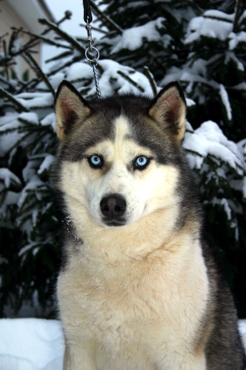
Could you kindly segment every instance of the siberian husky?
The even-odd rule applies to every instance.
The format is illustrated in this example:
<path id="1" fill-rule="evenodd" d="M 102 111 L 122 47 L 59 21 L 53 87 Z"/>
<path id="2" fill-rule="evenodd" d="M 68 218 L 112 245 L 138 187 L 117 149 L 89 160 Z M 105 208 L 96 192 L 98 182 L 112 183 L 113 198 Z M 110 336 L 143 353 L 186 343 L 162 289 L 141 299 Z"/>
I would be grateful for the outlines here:
<path id="1" fill-rule="evenodd" d="M 154 100 L 132 95 L 112 97 L 93 102 L 86 102 L 69 82 L 63 81 L 58 89 L 55 105 L 57 131 L 60 142 L 55 168 L 55 182 L 61 196 L 66 215 L 66 234 L 64 242 L 63 266 L 58 279 L 58 302 L 65 338 L 64 370 L 242 370 L 245 364 L 244 353 L 237 328 L 237 317 L 228 287 L 219 273 L 210 248 L 202 238 L 202 216 L 190 170 L 186 162 L 181 146 L 185 131 L 186 108 L 184 94 L 177 83 L 171 83 L 158 94 Z"/>

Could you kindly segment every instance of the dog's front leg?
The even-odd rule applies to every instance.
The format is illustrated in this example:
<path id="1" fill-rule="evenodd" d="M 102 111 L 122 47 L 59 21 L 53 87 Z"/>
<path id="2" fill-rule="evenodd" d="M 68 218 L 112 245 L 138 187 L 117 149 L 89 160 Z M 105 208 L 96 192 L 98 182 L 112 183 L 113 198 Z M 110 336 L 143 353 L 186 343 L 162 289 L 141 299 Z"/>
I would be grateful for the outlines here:
<path id="1" fill-rule="evenodd" d="M 97 370 L 97 367 L 95 361 L 95 355 L 93 359 L 93 350 L 90 345 L 88 345 L 84 347 L 80 347 L 72 346 L 72 348 L 66 344 L 63 363 L 63 370 Z"/>

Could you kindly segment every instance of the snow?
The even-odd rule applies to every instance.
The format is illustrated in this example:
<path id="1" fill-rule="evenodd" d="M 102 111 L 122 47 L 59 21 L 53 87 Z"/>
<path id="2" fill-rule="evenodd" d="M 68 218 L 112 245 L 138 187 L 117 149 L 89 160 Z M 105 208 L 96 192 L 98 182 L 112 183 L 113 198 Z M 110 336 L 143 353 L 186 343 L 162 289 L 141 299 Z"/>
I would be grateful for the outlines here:
<path id="1" fill-rule="evenodd" d="M 10 115 L 7 117 L 1 117 L 0 124 L 0 132 L 4 132 L 9 130 L 17 128 L 19 125 L 20 127 L 20 123 L 15 115 Z M 5 119 L 6 118 L 8 119 Z"/>
<path id="2" fill-rule="evenodd" d="M 6 188 L 9 188 L 11 182 L 16 183 L 19 185 L 21 185 L 21 183 L 18 177 L 12 173 L 9 169 L 5 168 L 0 168 L 0 181 L 3 180 Z"/>
<path id="3" fill-rule="evenodd" d="M 202 36 L 214 38 L 217 38 L 221 40 L 226 40 L 228 36 L 233 30 L 233 24 L 234 14 L 229 15 L 220 11 L 214 10 L 210 10 L 205 12 L 203 16 L 193 18 L 190 22 L 187 30 L 187 34 L 185 42 L 187 44 L 191 43 L 197 40 Z"/>
<path id="4" fill-rule="evenodd" d="M 138 95 L 141 93 L 149 96 L 153 96 L 153 92 L 148 78 L 141 73 L 136 71 L 129 67 L 123 66 L 118 63 L 111 60 L 104 59 L 98 63 L 103 71 L 102 75 L 100 79 L 100 86 L 103 87 L 103 95 L 108 96 L 112 95 L 113 91 L 116 90 L 118 94 L 132 93 Z M 91 91 L 95 90 L 95 86 Z"/>
<path id="5" fill-rule="evenodd" d="M 242 338 L 243 344 L 246 351 L 246 319 L 244 320 L 239 320 L 239 325 L 238 323 L 240 333 Z"/>
<path id="6" fill-rule="evenodd" d="M 195 106 L 196 104 L 194 101 L 194 100 L 187 98 L 186 99 L 186 103 L 187 107 Z"/>
<path id="7" fill-rule="evenodd" d="M 52 94 L 50 93 L 46 93 L 42 92 L 42 93 L 32 96 L 32 99 L 28 100 L 25 100 L 21 94 L 15 96 L 17 101 L 24 107 L 28 110 L 38 108 L 44 109 L 47 108 L 52 108 L 53 106 L 54 99 Z"/>
<path id="8" fill-rule="evenodd" d="M 2 319 L 0 322 L 0 370 L 62 370 L 62 363 L 64 347 L 63 335 L 60 323 L 54 320 L 30 319 Z"/>
<path id="9" fill-rule="evenodd" d="M 34 159 L 28 161 L 25 167 L 22 171 L 22 175 L 25 182 L 26 183 L 30 181 L 36 174 L 36 167 L 39 162 L 38 157 L 35 161 Z"/>
<path id="10" fill-rule="evenodd" d="M 244 159 L 242 154 L 238 147 L 235 143 L 231 141 L 226 138 L 222 131 L 216 123 L 212 121 L 206 121 L 197 129 L 193 131 L 186 132 L 185 138 L 183 146 L 188 152 L 187 156 L 190 166 L 194 169 L 198 169 L 202 167 L 203 161 L 206 156 L 210 155 L 221 160 L 223 163 L 227 163 L 229 167 L 233 168 L 239 175 L 243 175 Z M 189 154 L 189 152 L 193 152 L 193 154 Z M 198 155 L 194 155 L 195 152 Z"/>
<path id="11" fill-rule="evenodd" d="M 8 123 L 13 121 L 13 120 L 17 119 L 18 115 L 18 113 L 16 112 L 6 112 L 6 114 L 5 115 L 0 117 L 0 126 L 2 126 Z"/>
<path id="12" fill-rule="evenodd" d="M 229 64 L 227 63 L 232 60 L 232 61 L 236 63 L 237 67 L 237 69 L 244 72 L 244 67 L 243 63 L 239 61 L 239 60 L 235 55 L 233 52 L 229 51 L 227 53 L 226 51 L 225 57 L 226 55 L 225 60 L 225 64 Z"/>
<path id="13" fill-rule="evenodd" d="M 39 169 L 37 173 L 40 175 L 41 174 L 45 171 L 49 170 L 50 167 L 53 162 L 54 162 L 55 158 L 53 155 L 48 154 L 45 158 L 41 165 L 40 165 Z"/>
<path id="14" fill-rule="evenodd" d="M 34 255 L 35 255 L 39 249 L 40 248 L 40 244 L 35 242 L 31 242 L 31 243 L 22 248 L 21 249 L 18 254 L 20 256 L 24 255 L 26 252 L 32 249 L 33 256 Z"/>
<path id="15" fill-rule="evenodd" d="M 220 20 L 228 21 L 229 22 L 233 22 L 235 17 L 234 13 L 232 14 L 228 14 L 218 10 L 208 10 L 204 13 L 204 17 L 208 17 Z"/>
<path id="16" fill-rule="evenodd" d="M 230 42 L 229 43 L 229 49 L 232 50 L 236 48 L 240 42 L 246 43 L 246 32 L 242 31 L 237 34 L 236 34 L 233 32 L 232 31 L 229 35 Z"/>
<path id="17" fill-rule="evenodd" d="M 64 349 L 64 342 L 62 330 L 60 322 L 55 320 L 33 319 L 2 319 L 0 322 L 0 370 L 62 370 L 62 365 Z M 243 339 L 244 345 L 246 349 L 246 320 L 239 320 L 239 329 Z"/>
<path id="18" fill-rule="evenodd" d="M 30 180 L 24 188 L 18 202 L 18 206 L 20 209 L 25 201 L 25 199 L 28 194 L 30 190 L 37 190 L 38 187 L 41 187 L 45 184 L 37 177 L 39 176 L 33 175 Z M 38 199 L 39 197 L 39 195 L 37 191 L 36 196 Z"/>
<path id="19" fill-rule="evenodd" d="M 57 89 L 60 84 L 64 79 L 64 73 L 59 72 L 54 75 L 55 76 L 50 76 L 49 79 L 49 81 L 54 89 Z M 37 85 L 39 89 L 47 90 L 47 86 L 43 81 Z"/>
<path id="20" fill-rule="evenodd" d="M 223 206 L 226 214 L 227 214 L 227 219 L 230 220 L 231 220 L 232 216 L 231 215 L 231 209 L 228 203 L 228 200 L 224 198 L 220 199 L 219 199 L 216 197 L 214 197 L 212 201 L 212 202 L 215 206 L 216 204 L 219 205 Z"/>
<path id="21" fill-rule="evenodd" d="M 20 126 L 20 122 L 15 118 L 8 120 L 4 120 L 4 117 L 0 117 L 0 133 L 5 132 L 6 132 L 6 135 L 2 136 L 0 136 L 0 156 L 4 156 L 6 152 L 10 149 L 15 142 L 20 138 L 21 134 L 16 132 L 15 130 Z M 3 120 L 5 122 L 2 122 L 2 118 Z"/>
<path id="22" fill-rule="evenodd" d="M 244 177 L 243 182 L 242 190 L 243 196 L 246 200 L 246 177 Z"/>
<path id="23" fill-rule="evenodd" d="M 56 132 L 56 117 L 54 112 L 53 112 L 49 114 L 44 118 L 40 121 L 41 125 L 46 126 L 51 126 L 54 132 Z"/>
<path id="24" fill-rule="evenodd" d="M 124 30 L 122 35 L 119 37 L 119 41 L 113 48 L 111 52 L 116 54 L 119 50 L 124 49 L 135 50 L 141 47 L 143 43 L 144 38 L 151 42 L 152 41 L 158 41 L 162 39 L 162 35 L 158 32 L 158 28 L 163 28 L 163 23 L 165 20 L 165 18 L 159 17 L 157 20 L 151 21 L 142 26 L 134 27 L 130 29 Z"/>
<path id="25" fill-rule="evenodd" d="M 239 23 L 243 23 L 245 21 L 246 17 L 246 10 L 244 10 L 241 15 L 239 19 Z"/>
<path id="26" fill-rule="evenodd" d="M 26 122 L 27 123 L 38 125 L 39 123 L 39 119 L 37 114 L 33 112 L 24 112 L 20 114 L 19 113 L 18 119 L 19 119 Z"/>
<path id="27" fill-rule="evenodd" d="M 4 217 L 6 216 L 8 207 L 9 205 L 13 205 L 17 204 L 18 201 L 20 196 L 20 193 L 16 193 L 12 191 L 8 191 L 4 199 L 4 203 L 2 204 L 1 205 L 0 210 L 0 214 Z"/>
<path id="28" fill-rule="evenodd" d="M 78 81 L 80 81 L 86 78 L 91 78 L 93 74 L 93 71 L 90 65 L 86 63 L 82 62 L 76 62 L 78 63 L 74 63 L 68 70 L 66 78 L 72 83 Z"/>
<path id="29" fill-rule="evenodd" d="M 244 139 L 237 143 L 237 146 L 243 158 L 246 158 L 246 139 Z M 239 188 L 240 189 L 242 189 L 243 196 L 246 200 L 246 177 L 245 175 L 242 181 L 237 181 Z M 244 163 L 244 168 L 246 171 L 246 160 Z"/>
<path id="30" fill-rule="evenodd" d="M 232 120 L 232 113 L 230 104 L 229 99 L 227 92 L 225 88 L 221 83 L 220 86 L 219 92 L 223 103 L 227 113 L 227 116 L 228 120 Z"/>
<path id="31" fill-rule="evenodd" d="M 199 83 L 205 86 L 210 86 L 215 90 L 219 89 L 219 84 L 215 81 L 211 79 L 209 81 L 206 76 L 206 70 L 208 62 L 207 60 L 198 59 L 190 66 L 189 62 L 181 69 L 175 67 L 171 67 L 167 75 L 163 79 L 160 84 L 163 86 L 173 81 L 185 82 L 188 84 L 186 89 L 187 93 L 191 93 L 194 83 Z M 201 94 L 196 95 L 194 91 L 193 95 L 193 99 L 197 98 L 199 103 L 204 104 L 205 97 Z M 211 62 L 211 59 L 208 61 Z"/>

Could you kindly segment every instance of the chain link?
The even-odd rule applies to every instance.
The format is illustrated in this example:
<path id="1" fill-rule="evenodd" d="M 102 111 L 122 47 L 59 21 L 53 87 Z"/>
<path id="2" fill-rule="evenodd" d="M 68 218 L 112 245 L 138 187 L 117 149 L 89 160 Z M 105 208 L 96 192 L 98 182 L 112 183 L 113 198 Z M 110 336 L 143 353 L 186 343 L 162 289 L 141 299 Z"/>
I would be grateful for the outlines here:
<path id="1" fill-rule="evenodd" d="M 96 89 L 97 97 L 100 101 L 101 97 L 101 93 L 100 89 L 98 76 L 96 68 L 96 66 L 97 65 L 93 64 L 92 65 L 94 76 L 95 85 Z"/>
<path id="2" fill-rule="evenodd" d="M 93 46 L 93 43 L 91 31 L 91 26 L 89 20 L 89 18 L 87 18 L 86 28 L 88 37 L 89 45 L 89 46 L 85 51 L 85 56 L 86 58 L 93 70 L 95 86 L 96 88 L 97 98 L 100 99 L 101 99 L 101 93 L 99 85 L 99 81 L 97 72 L 97 68 L 96 68 L 98 60 L 99 60 L 100 56 L 98 49 Z"/>

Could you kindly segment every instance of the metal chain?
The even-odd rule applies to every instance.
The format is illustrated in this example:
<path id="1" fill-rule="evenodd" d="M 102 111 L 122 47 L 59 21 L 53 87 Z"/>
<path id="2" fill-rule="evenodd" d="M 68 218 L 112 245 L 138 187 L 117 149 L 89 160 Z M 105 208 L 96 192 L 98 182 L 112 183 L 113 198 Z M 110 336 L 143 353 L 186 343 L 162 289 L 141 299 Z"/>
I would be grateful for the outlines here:
<path id="1" fill-rule="evenodd" d="M 100 56 L 98 49 L 93 46 L 93 43 L 91 31 L 91 27 L 90 23 L 92 20 L 92 15 L 91 17 L 89 2 L 85 4 L 84 0 L 84 4 L 85 14 L 84 18 L 86 21 L 86 27 L 85 27 L 87 32 L 89 44 L 89 46 L 85 51 L 85 56 L 86 58 L 93 70 L 95 86 L 96 88 L 97 98 L 101 100 L 101 93 L 99 85 L 99 81 L 97 72 L 97 68 L 96 68 L 98 60 L 99 60 Z M 86 14 L 88 11 L 89 8 L 89 15 Z"/>
<path id="2" fill-rule="evenodd" d="M 94 75 L 94 79 L 96 90 L 98 100 L 102 99 L 101 98 L 101 93 L 99 83 L 98 76 L 96 68 L 96 64 L 92 64 L 93 71 Z"/>

